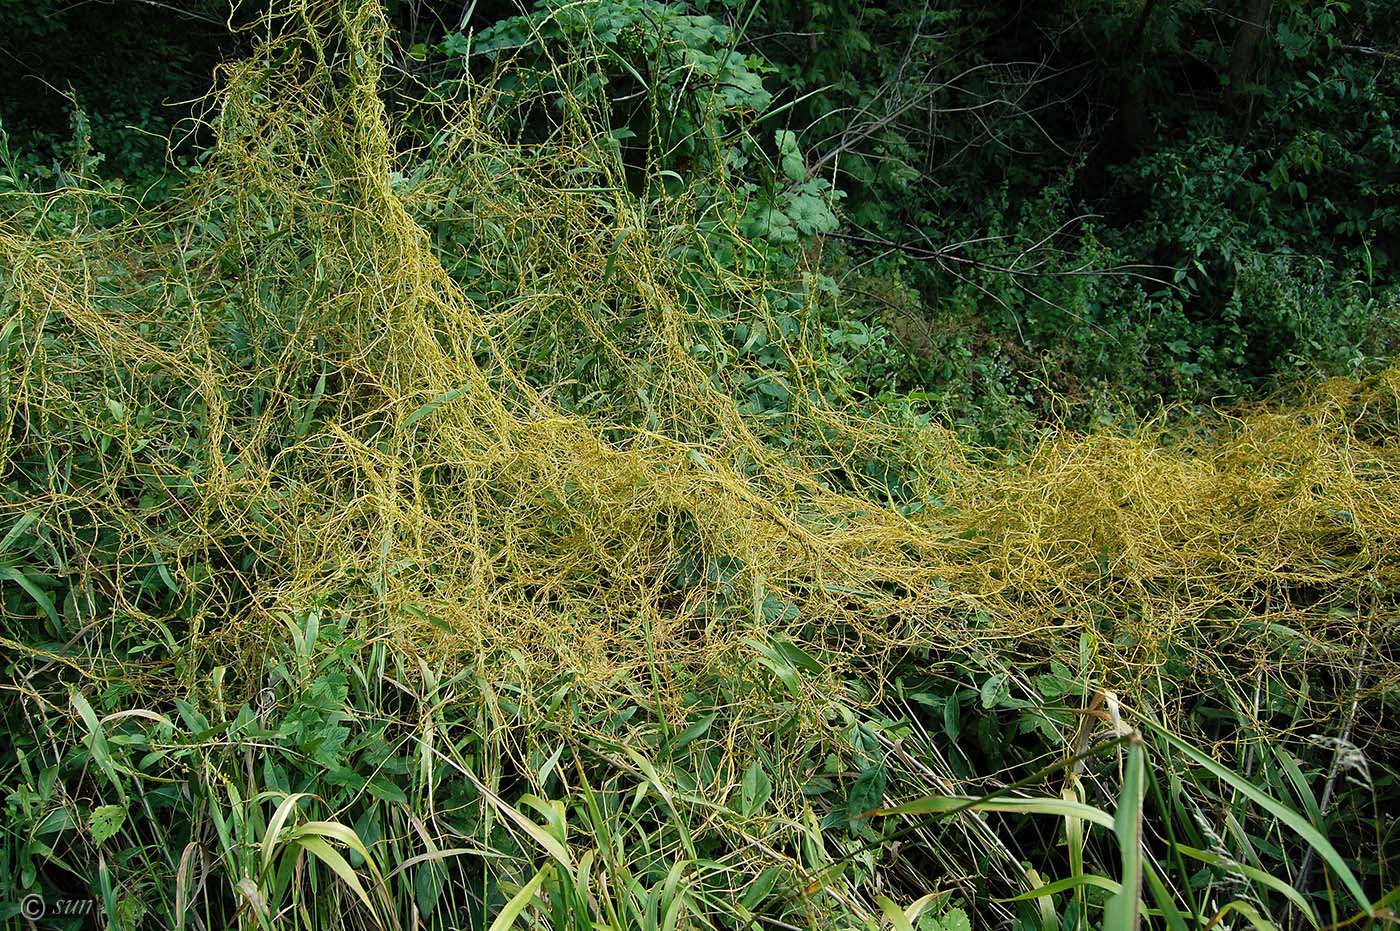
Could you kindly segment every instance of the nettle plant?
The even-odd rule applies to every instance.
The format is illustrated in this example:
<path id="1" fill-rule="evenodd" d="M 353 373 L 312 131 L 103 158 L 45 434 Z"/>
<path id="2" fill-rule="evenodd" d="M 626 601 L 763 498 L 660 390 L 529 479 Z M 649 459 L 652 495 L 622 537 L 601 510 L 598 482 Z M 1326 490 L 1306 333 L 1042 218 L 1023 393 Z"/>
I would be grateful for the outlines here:
<path id="1" fill-rule="evenodd" d="M 644 258 L 647 268 L 676 274 L 678 304 L 666 310 L 684 331 L 681 349 L 717 375 L 744 411 L 762 419 L 762 429 L 786 435 L 793 412 L 823 392 L 796 375 L 794 356 L 818 352 L 818 307 L 831 302 L 835 282 L 814 270 L 819 237 L 836 230 L 838 193 L 828 179 L 812 177 L 799 135 L 782 124 L 790 110 L 763 86 L 771 69 L 763 59 L 739 52 L 737 29 L 715 18 L 651 0 L 579 5 L 546 3 L 470 36 L 450 33 L 432 50 L 418 48 L 419 70 L 439 98 L 457 102 L 489 96 L 483 131 L 535 153 L 558 152 L 563 161 L 534 163 L 544 176 L 557 171 L 571 195 L 589 199 L 589 208 L 570 212 L 578 236 L 598 246 L 596 277 L 576 264 L 578 296 L 592 309 L 563 323 L 558 313 L 526 328 L 540 343 L 517 337 L 516 352 L 537 362 L 555 357 L 541 347 L 588 333 L 569 351 L 569 371 L 543 364 L 530 375 L 573 411 L 587 408 L 595 397 L 643 397 L 674 367 L 674 358 L 640 328 L 658 309 L 647 284 L 633 273 L 643 230 L 655 230 L 666 245 Z M 521 214 L 503 178 L 491 194 L 500 231 L 480 220 L 484 208 L 478 196 L 471 221 L 434 215 L 446 266 L 471 294 L 511 294 L 540 254 L 541 236 L 513 219 Z M 456 150 L 437 133 L 426 143 L 430 157 L 439 165 L 458 164 Z M 642 399 L 638 413 L 651 426 L 659 415 Z M 608 345 L 627 348 L 614 356 Z"/>
<path id="2" fill-rule="evenodd" d="M 836 230 L 835 204 L 841 197 L 829 180 L 810 176 L 797 133 L 781 125 L 789 104 L 778 105 L 763 79 L 775 69 L 760 56 L 739 52 L 739 32 L 720 19 L 688 12 L 684 6 L 650 0 L 617 0 L 581 5 L 544 0 L 527 13 L 500 22 L 472 37 L 450 32 L 433 52 L 471 72 L 491 75 L 494 87 L 509 97 L 551 100 L 556 108 L 583 107 L 604 122 L 633 193 L 648 199 L 687 190 L 709 191 L 711 222 L 698 223 L 715 241 L 721 260 L 733 262 L 752 251 L 719 241 L 738 235 L 758 245 L 761 259 L 791 269 L 797 250 L 816 236 Z M 554 122 L 542 113 L 540 126 L 521 125 L 526 138 Z"/>

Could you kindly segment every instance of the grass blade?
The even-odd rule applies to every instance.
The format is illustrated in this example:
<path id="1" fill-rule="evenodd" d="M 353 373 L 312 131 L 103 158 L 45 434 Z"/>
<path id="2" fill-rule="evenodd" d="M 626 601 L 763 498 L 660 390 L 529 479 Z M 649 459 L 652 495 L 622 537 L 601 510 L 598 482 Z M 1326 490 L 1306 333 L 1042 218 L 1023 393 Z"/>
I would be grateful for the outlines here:
<path id="1" fill-rule="evenodd" d="M 513 925 L 516 919 L 524 910 L 533 899 L 552 868 L 546 865 L 538 871 L 533 878 L 520 888 L 506 904 L 492 922 L 488 931 L 505 931 Z"/>
<path id="2" fill-rule="evenodd" d="M 1374 918 L 1375 911 L 1355 875 L 1347 865 L 1343 857 L 1323 834 L 1309 823 L 1306 818 L 1267 794 L 1238 774 L 1230 770 L 1180 738 L 1153 723 L 1144 720 L 1143 724 L 1188 758 L 1208 771 L 1217 778 L 1276 817 L 1311 845 L 1348 890 L 1365 913 Z"/>
<path id="3" fill-rule="evenodd" d="M 1114 831 L 1119 844 L 1122 866 L 1121 889 L 1110 898 L 1105 908 L 1104 931 L 1135 931 L 1139 927 L 1143 861 L 1142 832 L 1143 802 L 1145 791 L 1145 750 L 1141 738 L 1130 741 L 1127 762 L 1115 817 Z"/>

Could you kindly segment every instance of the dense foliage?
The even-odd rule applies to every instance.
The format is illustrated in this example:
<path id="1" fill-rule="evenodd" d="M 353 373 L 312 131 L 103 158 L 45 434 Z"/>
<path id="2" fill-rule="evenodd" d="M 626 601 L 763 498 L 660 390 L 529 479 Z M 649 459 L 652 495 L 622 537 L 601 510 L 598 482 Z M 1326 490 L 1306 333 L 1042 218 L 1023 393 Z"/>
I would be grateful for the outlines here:
<path id="1" fill-rule="evenodd" d="M 1093 407 L 1107 393 L 1119 401 L 1202 400 L 1249 391 L 1275 379 L 1357 371 L 1393 351 L 1396 192 L 1400 169 L 1390 117 L 1397 94 L 1395 23 L 1381 4 L 1256 3 L 1244 12 L 1188 2 L 1129 3 L 911 5 L 764 4 L 750 30 L 762 55 L 774 62 L 796 107 L 784 116 L 811 152 L 812 164 L 846 194 L 843 213 L 860 257 L 882 243 L 897 257 L 874 261 L 872 277 L 912 287 L 918 303 L 893 308 L 852 295 L 847 314 L 863 312 L 909 340 L 922 361 L 900 383 L 983 404 L 982 393 L 1009 394 L 1039 414 L 1048 389 Z"/>
<path id="2" fill-rule="evenodd" d="M 837 232 L 824 245 L 843 298 L 830 324 L 834 337 L 861 345 L 856 380 L 877 394 L 917 392 L 991 440 L 1006 441 L 1020 425 L 1064 412 L 1055 398 L 1070 401 L 1080 423 L 1165 401 L 1205 402 L 1324 375 L 1361 372 L 1390 356 L 1395 338 L 1396 191 L 1400 162 L 1390 115 L 1397 93 L 1394 23 L 1380 4 L 1257 3 L 1245 16 L 1199 3 L 883 5 L 788 3 L 702 5 L 694 11 L 662 3 L 546 4 L 473 35 L 454 29 L 420 58 L 418 70 L 438 77 L 456 61 L 483 74 L 507 49 L 532 62 L 567 62 L 567 84 L 613 100 L 609 123 L 642 179 L 702 172 L 719 150 L 754 196 L 755 219 L 774 242 Z"/>
<path id="3" fill-rule="evenodd" d="M 516 7 L 316 0 L 270 7 L 0 3 L 14 85 L 41 76 L 72 94 L 5 96 L 0 151 L 0 918 L 21 928 L 528 927 L 593 931 L 800 928 L 912 931 L 1387 927 L 1394 924 L 1400 617 L 1400 370 L 1393 366 L 1400 159 L 1391 131 L 1400 27 L 1381 5 L 1250 0 L 1241 13 L 1187 0 L 852 5 L 604 0 Z M 207 105 L 162 110 L 218 75 Z"/>

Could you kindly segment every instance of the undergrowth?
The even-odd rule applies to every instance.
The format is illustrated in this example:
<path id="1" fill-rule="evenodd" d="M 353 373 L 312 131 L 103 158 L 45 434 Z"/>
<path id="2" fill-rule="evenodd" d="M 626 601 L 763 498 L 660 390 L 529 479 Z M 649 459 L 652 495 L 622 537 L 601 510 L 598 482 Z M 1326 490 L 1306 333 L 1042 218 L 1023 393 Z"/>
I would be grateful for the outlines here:
<path id="1" fill-rule="evenodd" d="M 177 198 L 140 207 L 98 184 L 4 194 L 0 249 L 5 745 L 0 757 L 6 809 L 0 888 L 10 919 L 41 927 L 245 927 L 864 928 L 1223 926 L 1319 927 L 1392 921 L 1395 659 L 1400 563 L 1400 372 L 1325 383 L 1297 407 L 1235 411 L 1188 427 L 1054 435 L 1010 458 L 971 448 L 916 407 L 873 402 L 847 383 L 822 312 L 831 295 L 812 248 L 756 234 L 756 192 L 728 183 L 722 156 L 695 176 L 636 184 L 596 106 L 560 86 L 465 78 L 454 90 L 384 105 L 386 28 L 376 3 L 293 4 L 255 56 L 227 68 L 209 120 L 218 141 Z"/>

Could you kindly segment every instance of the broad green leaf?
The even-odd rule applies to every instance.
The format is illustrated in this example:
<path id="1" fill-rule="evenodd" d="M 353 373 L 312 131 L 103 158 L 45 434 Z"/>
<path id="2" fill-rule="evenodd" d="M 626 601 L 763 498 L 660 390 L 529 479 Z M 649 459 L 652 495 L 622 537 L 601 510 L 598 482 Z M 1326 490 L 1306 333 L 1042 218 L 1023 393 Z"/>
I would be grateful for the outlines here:
<path id="1" fill-rule="evenodd" d="M 751 912 L 759 909 L 772 891 L 783 873 L 782 867 L 770 866 L 764 869 L 755 880 L 749 883 L 746 891 L 739 904 L 746 910 Z"/>
<path id="2" fill-rule="evenodd" d="M 127 814 L 125 807 L 121 805 L 107 804 L 95 808 L 88 817 L 88 828 L 95 845 L 100 846 L 119 832 L 125 821 Z"/>
<path id="3" fill-rule="evenodd" d="M 706 733 L 717 717 L 717 713 L 713 712 L 704 715 L 690 725 L 678 735 L 672 745 L 673 749 L 680 749 L 702 736 Z"/>
<path id="4" fill-rule="evenodd" d="M 799 672 L 777 651 L 770 645 L 754 639 L 745 639 L 745 643 L 759 654 L 758 661 L 772 672 L 794 697 L 801 696 L 801 678 Z"/>
<path id="5" fill-rule="evenodd" d="M 394 782 L 381 774 L 374 776 L 365 782 L 365 788 L 371 796 L 384 801 L 396 804 L 407 804 L 408 798 L 402 789 Z"/>
<path id="6" fill-rule="evenodd" d="M 971 919 L 963 908 L 950 908 L 939 919 L 939 925 L 943 931 L 972 931 Z"/>
<path id="7" fill-rule="evenodd" d="M 332 847 L 322 836 L 313 833 L 297 837 L 293 842 L 325 864 L 350 888 L 372 914 L 376 914 L 373 903 L 354 870 L 341 854 Z"/>
<path id="8" fill-rule="evenodd" d="M 781 168 L 784 174 L 791 182 L 801 182 L 807 179 L 807 169 L 798 144 L 795 132 L 788 130 L 777 130 L 774 137 L 778 147 Z"/>
<path id="9" fill-rule="evenodd" d="M 875 764 L 864 769 L 856 779 L 850 791 L 847 808 L 848 816 L 852 819 L 857 819 L 871 812 L 878 812 L 883 801 L 886 784 L 886 771 L 883 765 Z"/>
<path id="10" fill-rule="evenodd" d="M 749 816 L 761 809 L 770 799 L 773 789 L 772 783 L 760 761 L 755 760 L 747 768 L 741 780 L 740 798 L 741 802 L 741 814 Z"/>
<path id="11" fill-rule="evenodd" d="M 877 897 L 877 902 L 881 910 L 889 920 L 893 931 L 914 931 L 913 925 L 906 914 L 899 906 L 886 896 L 882 895 Z"/>
<path id="12" fill-rule="evenodd" d="M 27 593 L 52 621 L 56 628 L 61 628 L 61 623 L 59 615 L 51 598 L 22 572 L 12 567 L 6 566 L 0 566 L 0 578 L 5 578 L 11 580 Z"/>
<path id="13" fill-rule="evenodd" d="M 1009 676 L 1005 673 L 999 673 L 990 677 L 983 683 L 980 692 L 982 707 L 988 710 L 1001 706 L 1009 695 Z"/>
<path id="14" fill-rule="evenodd" d="M 534 898 L 552 868 L 545 865 L 530 880 L 515 893 L 493 920 L 488 931 L 507 931 Z"/>

